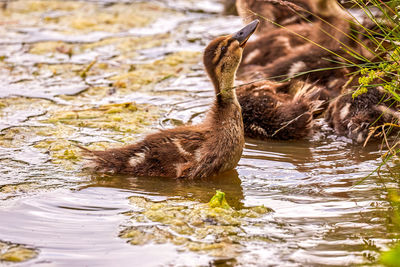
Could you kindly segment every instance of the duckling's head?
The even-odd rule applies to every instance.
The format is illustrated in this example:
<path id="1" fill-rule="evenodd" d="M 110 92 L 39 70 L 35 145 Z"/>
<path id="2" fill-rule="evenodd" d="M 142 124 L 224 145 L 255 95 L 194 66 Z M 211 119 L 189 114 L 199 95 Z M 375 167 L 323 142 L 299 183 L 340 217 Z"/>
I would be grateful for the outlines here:
<path id="1" fill-rule="evenodd" d="M 259 20 L 255 20 L 234 34 L 219 37 L 215 39 L 206 47 L 203 60 L 206 70 L 214 85 L 217 95 L 219 95 L 223 98 L 230 98 L 234 97 L 234 90 L 232 90 L 234 83 L 236 72 L 239 66 L 242 57 L 242 53 L 246 43 L 249 38 L 255 31 L 259 23 Z"/>

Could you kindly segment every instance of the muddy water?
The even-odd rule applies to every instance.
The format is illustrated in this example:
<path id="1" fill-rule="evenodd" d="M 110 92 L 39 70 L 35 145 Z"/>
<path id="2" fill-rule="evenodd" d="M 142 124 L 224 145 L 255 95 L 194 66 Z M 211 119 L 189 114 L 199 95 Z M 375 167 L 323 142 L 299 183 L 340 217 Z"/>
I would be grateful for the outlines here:
<path id="1" fill-rule="evenodd" d="M 14 1 L 5 6 L 0 15 L 0 128 L 0 240 L 10 246 L 20 245 L 38 253 L 17 266 L 111 266 L 205 266 L 212 265 L 275 266 L 341 266 L 374 263 L 379 250 L 385 249 L 394 236 L 388 221 L 386 194 L 381 180 L 374 175 L 358 183 L 380 164 L 378 144 L 372 143 L 362 148 L 332 134 L 326 125 L 320 121 L 321 134 L 308 141 L 287 142 L 247 140 L 244 153 L 237 169 L 215 178 L 199 181 L 175 181 L 152 178 L 142 179 L 124 176 L 95 176 L 80 172 L 81 157 L 72 143 L 101 148 L 132 142 L 148 132 L 185 123 L 195 123 L 202 120 L 214 93 L 201 65 L 201 50 L 212 37 L 233 32 L 242 25 L 237 17 L 220 15 L 222 4 L 209 1 L 151 1 L 144 3 L 133 1 L 80 1 Z M 275 211 L 240 220 L 240 234 L 223 250 L 192 249 L 176 243 L 174 238 L 163 243 L 158 237 L 138 246 L 120 234 L 130 227 L 153 227 L 172 232 L 172 226 L 155 220 L 138 220 L 134 215 L 144 211 L 131 198 L 168 206 L 170 200 L 188 201 L 188 210 L 209 201 L 217 188 L 226 193 L 228 202 L 236 211 L 263 205 Z M 208 243 L 218 243 L 210 233 L 204 240 Z M 116 105 L 134 101 L 136 106 Z M 14 265 L 9 261 L 1 261 L 0 265 Z M 199 237 L 187 235 L 192 241 Z M 0 257 L 5 250 L 0 245 Z"/>

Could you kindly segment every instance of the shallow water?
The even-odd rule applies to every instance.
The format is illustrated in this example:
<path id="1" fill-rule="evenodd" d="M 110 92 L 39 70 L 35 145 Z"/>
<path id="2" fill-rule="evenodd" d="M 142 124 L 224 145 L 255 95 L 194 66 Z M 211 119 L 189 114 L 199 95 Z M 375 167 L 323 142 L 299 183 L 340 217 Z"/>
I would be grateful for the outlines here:
<path id="1" fill-rule="evenodd" d="M 151 1 L 148 7 L 128 0 L 126 8 L 143 8 L 150 18 L 148 24 L 139 26 L 125 25 L 103 32 L 95 31 L 85 32 L 81 29 L 57 28 L 58 21 L 67 14 L 80 14 L 75 8 L 97 8 L 104 11 L 113 6 L 114 1 L 78 2 L 77 7 L 67 7 L 71 3 L 49 10 L 39 5 L 30 5 L 33 10 L 7 15 L 5 11 L 19 8 L 9 5 L 0 18 L 0 95 L 3 105 L 0 110 L 1 146 L 0 157 L 0 240 L 28 246 L 40 252 L 36 257 L 17 266 L 86 266 L 207 266 L 211 265 L 276 266 L 345 266 L 374 263 L 380 249 L 385 249 L 395 235 L 391 232 L 386 194 L 380 179 L 374 175 L 358 183 L 380 164 L 378 143 L 371 143 L 363 148 L 335 135 L 321 122 L 322 133 L 311 140 L 287 142 L 247 140 L 243 156 L 237 169 L 213 179 L 198 181 L 178 181 L 153 178 L 142 179 L 124 176 L 101 177 L 88 175 L 80 171 L 80 161 L 69 155 L 65 147 L 76 141 L 84 145 L 103 142 L 107 146 L 132 142 L 148 131 L 201 120 L 213 96 L 212 88 L 202 68 L 200 52 L 210 39 L 216 36 L 233 32 L 242 25 L 237 17 L 220 15 L 223 5 L 209 1 L 195 1 L 183 0 L 173 4 L 167 1 Z M 132 245 L 119 236 L 122 230 L 137 223 L 125 214 L 130 211 L 136 213 L 136 208 L 127 198 L 137 196 L 162 203 L 169 199 L 189 200 L 195 204 L 208 202 L 217 188 L 226 193 L 229 204 L 236 209 L 261 205 L 271 208 L 275 211 L 256 218 L 245 219 L 242 229 L 251 238 L 240 240 L 238 253 L 214 256 L 207 251 L 190 251 L 172 243 Z M 51 123 L 47 120 L 54 117 L 54 112 L 88 109 L 111 103 L 123 103 L 131 101 L 157 107 L 158 119 L 149 118 L 149 122 L 136 132 L 62 122 Z M 138 88 L 118 86 L 113 77 L 131 71 L 133 64 L 135 69 L 145 68 L 159 79 L 144 82 Z M 163 59 L 180 51 L 192 51 L 175 67 L 175 62 L 168 65 L 176 75 L 144 65 L 161 59 L 161 68 L 165 68 Z M 79 75 L 95 59 L 95 64 L 85 80 Z M 49 40 L 63 42 L 52 47 L 45 46 Z M 73 56 L 68 56 L 64 50 L 72 48 Z M 129 39 L 133 44 L 126 46 L 120 44 Z M 100 63 L 109 64 L 106 69 L 99 68 Z M 33 48 L 44 51 L 34 55 Z M 24 20 L 26 14 L 30 14 L 30 20 Z"/>

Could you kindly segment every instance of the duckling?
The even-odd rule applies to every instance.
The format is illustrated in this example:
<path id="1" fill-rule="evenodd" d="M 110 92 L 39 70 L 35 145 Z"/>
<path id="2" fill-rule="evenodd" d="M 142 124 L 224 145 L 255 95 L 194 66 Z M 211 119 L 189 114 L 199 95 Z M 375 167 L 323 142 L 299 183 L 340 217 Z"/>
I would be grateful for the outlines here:
<path id="1" fill-rule="evenodd" d="M 298 139 L 309 137 L 313 133 L 314 115 L 316 115 L 323 103 L 323 101 L 318 100 L 322 88 L 311 84 L 302 82 L 294 83 L 292 82 L 280 83 L 269 81 L 261 81 L 240 86 L 237 90 L 238 99 L 241 105 L 244 125 L 245 136 L 260 139 L 277 139 L 281 140 Z M 289 92 L 296 91 L 294 95 Z M 289 93 L 281 93 L 284 91 Z"/>
<path id="2" fill-rule="evenodd" d="M 305 20 L 303 19 L 313 20 L 313 18 L 309 12 L 314 12 L 315 10 L 312 0 L 291 0 L 287 1 L 286 5 L 282 5 L 282 1 L 274 0 L 236 0 L 236 8 L 240 17 L 247 23 L 250 21 L 259 17 L 266 18 L 271 21 L 273 21 L 283 26 L 295 24 Z M 265 33 L 275 28 L 276 27 L 267 21 L 264 18 L 258 28 L 258 33 Z M 301 9 L 305 10 L 307 11 L 302 11 Z M 297 11 L 300 14 L 296 14 Z"/>
<path id="3" fill-rule="evenodd" d="M 287 55 L 293 52 L 297 47 L 306 45 L 308 42 L 299 36 L 310 36 L 312 29 L 310 25 L 303 23 L 297 24 L 291 25 L 285 28 L 272 29 L 267 33 L 262 34 L 256 40 L 248 42 L 246 51 L 244 52 L 242 62 L 239 71 L 239 75 L 242 73 L 247 71 L 254 66 L 262 66 L 279 58 Z M 299 34 L 297 35 L 291 32 Z"/>
<path id="4" fill-rule="evenodd" d="M 399 108 L 391 97 L 381 86 L 369 88 L 367 92 L 358 96 L 353 99 L 351 92 L 343 94 L 330 103 L 326 113 L 325 119 L 334 130 L 336 134 L 345 136 L 357 143 L 363 143 L 367 139 L 369 132 L 369 128 L 372 126 L 378 126 L 387 123 L 400 121 L 400 115 Z"/>
<path id="5" fill-rule="evenodd" d="M 243 123 L 240 104 L 237 99 L 235 89 L 232 90 L 237 69 L 241 60 L 243 50 L 249 37 L 253 34 L 260 21 L 255 20 L 234 34 L 216 38 L 206 47 L 203 58 L 206 71 L 214 86 L 216 97 L 214 102 L 205 119 L 201 124 L 185 126 L 165 130 L 146 136 L 141 142 L 123 147 L 101 151 L 92 151 L 84 148 L 85 154 L 89 156 L 90 161 L 87 167 L 95 172 L 118 173 L 125 173 L 137 176 L 151 176 L 194 179 L 212 176 L 235 168 L 242 154 L 244 143 Z"/>
<path id="6" fill-rule="evenodd" d="M 339 7 L 335 0 L 316 0 L 317 6 L 320 6 L 318 13 L 327 23 L 320 21 L 303 28 L 303 34 L 315 42 L 327 48 L 327 50 L 321 48 L 311 43 L 305 43 L 305 40 L 300 40 L 298 36 L 281 34 L 279 33 L 285 29 L 279 29 L 271 31 L 270 35 L 266 34 L 247 45 L 247 51 L 252 51 L 248 53 L 244 53 L 242 62 L 238 72 L 238 79 L 245 81 L 250 81 L 256 79 L 268 79 L 276 81 L 280 81 L 288 79 L 312 82 L 321 87 L 319 100 L 324 101 L 322 108 L 326 109 L 330 100 L 340 95 L 343 87 L 349 80 L 349 75 L 357 69 L 351 66 L 347 63 L 352 62 L 356 65 L 362 62 L 362 60 L 354 57 L 346 51 L 348 49 L 368 59 L 372 59 L 373 55 L 358 43 L 352 39 L 361 37 L 357 35 L 356 27 L 348 17 L 347 13 Z M 303 25 L 297 25 L 300 29 Z M 333 24 L 337 28 L 331 28 Z M 341 47 L 347 47 L 345 50 Z"/>
<path id="7" fill-rule="evenodd" d="M 297 74 L 305 69 L 301 67 L 306 63 L 297 59 L 303 55 L 309 55 L 307 59 L 309 62 L 318 61 L 327 54 L 327 50 L 342 52 L 342 47 L 353 52 L 367 56 L 372 56 L 365 51 L 354 39 L 358 33 L 358 27 L 354 24 L 350 15 L 346 12 L 337 4 L 336 0 L 315 0 L 314 4 L 318 7 L 316 12 L 316 16 L 322 19 L 312 23 L 302 23 L 289 26 L 285 28 L 277 29 L 267 32 L 248 44 L 247 49 L 244 53 L 242 63 L 239 70 L 239 79 L 249 80 L 253 79 L 255 69 L 262 77 L 271 77 L 268 72 L 271 68 L 280 70 L 274 70 L 274 75 L 281 76 Z M 248 77 L 251 72 L 252 76 Z"/>
<path id="8" fill-rule="evenodd" d="M 354 71 L 356 67 L 346 66 L 346 58 L 352 57 L 343 50 L 336 50 L 332 53 L 327 51 L 310 50 L 306 50 L 301 53 L 289 55 L 278 59 L 264 66 L 253 66 L 248 68 L 247 71 L 240 74 L 238 79 L 247 80 L 262 79 L 266 78 L 273 81 L 281 81 L 287 79 L 294 81 L 307 81 L 316 84 L 321 87 L 320 95 L 320 100 L 328 101 L 340 95 L 343 86 L 347 83 L 350 74 Z M 350 58 L 350 60 L 356 63 L 361 63 L 356 59 Z"/>

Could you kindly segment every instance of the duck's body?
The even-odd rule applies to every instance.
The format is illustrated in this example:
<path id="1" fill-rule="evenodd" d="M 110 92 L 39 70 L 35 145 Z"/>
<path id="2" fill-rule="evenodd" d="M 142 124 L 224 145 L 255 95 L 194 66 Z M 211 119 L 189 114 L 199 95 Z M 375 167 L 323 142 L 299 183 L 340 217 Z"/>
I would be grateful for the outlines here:
<path id="1" fill-rule="evenodd" d="M 345 136 L 358 143 L 363 143 L 368 136 L 370 126 L 378 126 L 386 123 L 395 122 L 400 120 L 400 115 L 399 108 L 384 89 L 379 87 L 370 87 L 368 92 L 358 96 L 353 99 L 351 92 L 342 95 L 331 102 L 326 113 L 326 120 L 328 123 L 334 130 L 336 134 Z"/>
<path id="2" fill-rule="evenodd" d="M 335 0 L 317 0 L 313 3 L 318 7 L 317 16 L 322 19 L 312 23 L 301 23 L 280 29 L 276 29 L 262 35 L 248 44 L 248 48 L 244 54 L 238 75 L 239 79 L 248 81 L 259 78 L 267 78 L 277 80 L 296 77 L 303 81 L 318 81 L 318 84 L 329 90 L 333 87 L 332 84 L 339 84 L 337 77 L 342 77 L 351 71 L 344 68 L 340 68 L 341 64 L 345 62 L 343 58 L 352 58 L 347 51 L 367 57 L 372 57 L 361 45 L 354 40 L 357 31 L 349 14 L 340 8 Z M 334 86 L 332 94 L 335 97 L 341 89 L 339 86 Z M 323 72 L 309 72 L 317 69 L 327 69 Z"/>
<path id="3" fill-rule="evenodd" d="M 315 8 L 313 4 L 313 0 L 289 0 L 286 6 L 279 1 L 275 0 L 266 0 L 262 1 L 258 0 L 236 0 L 236 6 L 239 16 L 247 23 L 252 20 L 261 17 L 261 23 L 258 32 L 261 33 L 267 32 L 277 27 L 266 20 L 273 21 L 279 25 L 286 26 L 298 23 L 307 19 L 313 21 L 313 17 L 306 11 L 314 12 Z"/>
<path id="4" fill-rule="evenodd" d="M 255 40 L 248 43 L 246 51 L 244 51 L 242 61 L 239 72 L 244 72 L 248 66 L 264 66 L 268 63 L 292 53 L 297 47 L 307 44 L 307 41 L 299 36 L 308 36 L 311 34 L 312 28 L 310 24 L 304 23 L 291 25 L 284 29 L 272 29 L 267 33 L 262 34 Z"/>
<path id="5" fill-rule="evenodd" d="M 317 84 L 321 89 L 319 99 L 324 101 L 328 101 L 340 95 L 343 87 L 348 81 L 350 73 L 355 70 L 354 68 L 345 66 L 346 63 L 345 58 L 350 56 L 341 50 L 334 51 L 335 54 L 325 51 L 320 51 L 316 50 L 312 51 L 307 50 L 302 53 L 289 55 L 278 59 L 265 66 L 255 66 L 247 68 L 246 72 L 240 73 L 239 78 L 250 80 L 267 78 L 273 81 L 281 81 L 289 78 L 292 81 L 304 81 Z M 352 59 L 354 62 L 359 63 L 356 59 Z"/>
<path id="6" fill-rule="evenodd" d="M 243 125 L 240 107 L 238 103 L 222 107 L 216 103 L 205 122 L 199 125 L 191 126 L 185 126 L 161 131 L 147 136 L 145 139 L 138 143 L 120 148 L 103 151 L 93 151 L 94 159 L 91 168 L 97 172 L 126 173 L 138 176 L 149 176 L 189 178 L 189 179 L 206 177 L 232 169 L 236 166 L 241 156 L 244 144 L 243 129 Z"/>
<path id="7" fill-rule="evenodd" d="M 358 69 L 349 65 L 350 61 L 356 65 L 362 61 L 352 56 L 348 51 L 366 58 L 373 58 L 364 47 L 354 40 L 358 35 L 356 27 L 348 13 L 341 8 L 335 0 L 312 0 L 317 9 L 317 16 L 322 19 L 309 23 L 301 23 L 290 25 L 285 28 L 275 29 L 261 35 L 255 40 L 249 43 L 238 72 L 238 78 L 243 81 L 249 82 L 254 80 L 267 79 L 277 82 L 285 80 L 298 81 L 315 84 L 320 87 L 318 100 L 323 101 L 321 109 L 326 111 L 329 101 L 340 95 L 344 86 L 348 83 L 349 75 Z M 254 97 L 249 101 L 255 103 L 260 102 Z"/>
<path id="8" fill-rule="evenodd" d="M 209 44 L 204 53 L 204 62 L 207 72 L 215 86 L 216 99 L 202 124 L 191 126 L 184 126 L 173 129 L 165 130 L 149 135 L 138 143 L 119 148 L 102 151 L 92 151 L 85 149 L 87 155 L 91 156 L 90 161 L 87 167 L 96 172 L 119 173 L 125 173 L 137 176 L 152 176 L 195 179 L 211 176 L 235 168 L 242 154 L 244 143 L 243 123 L 240 106 L 233 88 L 236 71 L 240 62 L 244 46 L 247 40 L 257 27 L 259 21 L 254 21 L 234 35 L 220 37 L 214 40 Z"/>
<path id="9" fill-rule="evenodd" d="M 348 16 L 337 4 L 335 0 L 311 0 L 302 2 L 309 5 L 308 10 L 314 10 L 322 20 L 309 23 L 303 21 L 278 29 L 277 28 L 261 33 L 257 39 L 249 43 L 244 55 L 239 71 L 239 79 L 247 82 L 266 78 L 270 80 L 250 84 L 242 87 L 237 90 L 239 101 L 242 107 L 245 132 L 246 136 L 264 139 L 299 139 L 311 136 L 315 115 L 327 107 L 327 101 L 338 95 L 346 81 L 346 76 L 350 71 L 345 68 L 337 68 L 339 62 L 344 60 L 318 47 L 315 43 L 328 48 L 335 48 L 342 44 L 350 45 L 352 41 L 345 35 L 351 32 L 351 20 L 348 20 Z M 299 82 L 304 85 L 297 91 L 292 91 L 294 85 Z M 315 69 L 327 69 L 323 72 L 309 72 Z M 289 82 L 281 83 L 281 81 L 287 78 L 293 79 Z M 296 78 L 302 72 L 309 73 Z M 340 54 L 344 51 L 335 51 Z M 265 2 L 271 4 L 271 1 Z"/>
<path id="10" fill-rule="evenodd" d="M 237 91 L 239 101 L 242 107 L 245 136 L 260 139 L 275 139 L 284 140 L 305 138 L 311 136 L 313 129 L 313 116 L 319 109 L 323 102 L 318 100 L 321 88 L 310 84 L 300 84 L 294 85 L 299 88 L 289 88 L 294 86 L 290 83 L 279 83 L 268 81 L 262 81 L 239 87 Z M 297 93 L 291 93 L 292 90 L 297 90 Z"/>

